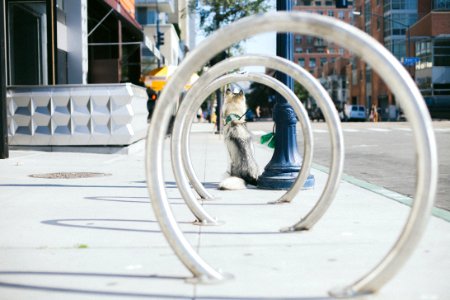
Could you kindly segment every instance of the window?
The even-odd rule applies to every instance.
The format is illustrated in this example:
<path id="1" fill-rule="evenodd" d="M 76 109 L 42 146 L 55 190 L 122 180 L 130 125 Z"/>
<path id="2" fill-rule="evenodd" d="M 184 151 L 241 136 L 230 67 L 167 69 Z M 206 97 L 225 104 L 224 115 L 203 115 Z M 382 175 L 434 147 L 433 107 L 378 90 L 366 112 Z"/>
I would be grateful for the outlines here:
<path id="1" fill-rule="evenodd" d="M 433 3 L 433 9 L 438 10 L 449 10 L 450 8 L 450 0 L 434 0 Z"/>
<path id="2" fill-rule="evenodd" d="M 332 10 L 328 10 L 328 16 L 333 17 L 334 15 L 334 11 Z"/>
<path id="3" fill-rule="evenodd" d="M 450 39 L 446 40 L 436 40 L 434 44 L 434 65 L 437 66 L 450 66 Z"/>
<path id="4" fill-rule="evenodd" d="M 309 67 L 312 68 L 316 67 L 316 58 L 310 58 L 309 61 Z"/>
<path id="5" fill-rule="evenodd" d="M 9 69 L 9 84 L 14 85 L 40 85 L 48 83 L 47 63 L 47 51 L 46 4 L 43 0 L 34 2 L 12 2 L 8 3 L 8 35 L 9 45 L 8 49 Z"/>
<path id="6" fill-rule="evenodd" d="M 325 57 L 321 57 L 320 60 L 320 64 L 322 65 L 326 63 L 327 63 L 327 58 Z"/>
<path id="7" fill-rule="evenodd" d="M 345 15 L 344 11 L 338 11 L 338 18 L 342 20 L 344 19 Z"/>
<path id="8" fill-rule="evenodd" d="M 298 64 L 302 67 L 306 66 L 305 65 L 305 59 L 303 58 L 298 58 Z"/>
<path id="9" fill-rule="evenodd" d="M 64 0 L 57 0 L 56 3 L 57 8 L 64 10 Z"/>
<path id="10" fill-rule="evenodd" d="M 397 35 L 400 36 L 405 36 L 408 25 L 414 24 L 417 20 L 417 13 L 393 13 L 389 16 L 384 18 L 384 32 L 385 36 Z"/>
<path id="11" fill-rule="evenodd" d="M 321 6 L 322 5 L 321 1 L 315 1 L 315 6 Z"/>
<path id="12" fill-rule="evenodd" d="M 136 10 L 136 18 L 139 23 L 143 25 L 152 24 L 156 24 L 156 22 L 157 14 L 155 10 L 151 10 L 146 8 L 147 7 L 137 7 Z"/>
<path id="13" fill-rule="evenodd" d="M 295 43 L 297 44 L 301 44 L 302 42 L 302 36 L 300 35 L 296 35 L 295 38 Z"/>
<path id="14" fill-rule="evenodd" d="M 396 10 L 408 10 L 406 9 L 412 10 L 416 10 L 418 1 L 414 0 L 393 0 L 389 1 L 384 1 L 384 11 L 388 11 L 393 9 Z M 437 0 L 440 1 L 442 0 Z"/>
<path id="15" fill-rule="evenodd" d="M 295 53 L 303 53 L 303 49 L 301 47 L 297 47 L 296 49 L 295 47 Z"/>

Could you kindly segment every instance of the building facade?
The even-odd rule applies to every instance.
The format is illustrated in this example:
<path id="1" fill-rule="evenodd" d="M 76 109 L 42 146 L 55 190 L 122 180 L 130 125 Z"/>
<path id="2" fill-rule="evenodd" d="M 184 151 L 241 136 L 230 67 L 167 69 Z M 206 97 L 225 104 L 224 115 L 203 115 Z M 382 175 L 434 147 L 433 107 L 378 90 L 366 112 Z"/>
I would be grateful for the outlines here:
<path id="1" fill-rule="evenodd" d="M 418 14 L 417 7 L 417 0 L 356 0 L 354 3 L 354 25 L 369 34 L 388 49 L 398 59 L 403 62 L 408 71 L 412 76 L 414 67 L 410 62 L 414 54 L 412 48 L 413 42 L 408 29 L 416 22 Z M 351 66 L 348 67 L 349 97 L 349 103 L 363 105 L 368 109 L 375 105 L 378 109 L 381 120 L 397 120 L 400 114 L 400 110 L 391 91 L 388 89 L 383 80 L 371 67 L 357 57 L 351 58 Z"/>
<path id="2" fill-rule="evenodd" d="M 347 79 L 345 75 L 345 65 L 352 56 L 347 49 L 335 44 L 329 43 L 318 37 L 295 34 L 293 45 L 294 45 L 293 52 L 294 61 L 314 75 L 324 86 L 329 92 L 332 99 L 338 109 L 342 108 L 347 99 Z M 352 0 L 347 8 L 335 8 L 335 1 L 325 0 L 298 0 L 294 2 L 293 10 L 325 15 L 336 18 L 347 23 L 351 23 L 353 19 L 352 8 Z M 310 112 L 316 110 L 315 100 L 309 98 L 306 106 Z"/>
<path id="3" fill-rule="evenodd" d="M 56 0 L 26 1 L 7 0 L 6 7 L 7 26 L 6 31 L 8 46 L 7 50 L 8 64 L 8 85 L 30 84 L 35 85 L 64 84 L 111 83 L 127 82 L 138 83 L 140 75 L 140 67 L 141 49 L 148 47 L 143 42 L 142 26 L 134 19 L 134 1 L 104 0 L 86 0 L 72 1 Z"/>
<path id="4" fill-rule="evenodd" d="M 415 80 L 428 106 L 432 117 L 437 118 L 450 118 L 450 0 L 419 0 L 418 5 L 420 19 L 410 28 L 410 35 L 414 42 L 412 49 L 419 61 L 415 66 Z"/>
<path id="5" fill-rule="evenodd" d="M 13 145 L 123 145 L 132 143 L 144 137 L 147 124 L 146 97 L 145 89 L 138 86 L 141 73 L 141 57 L 144 50 L 157 57 L 159 53 L 152 50 L 154 46 L 145 37 L 141 25 L 134 19 L 135 11 L 134 0 L 5 0 L 2 18 L 5 24 L 4 37 L 6 46 L 4 55 L 6 62 L 2 67 L 2 73 L 6 74 L 6 99 L 0 99 L 7 103 L 7 112 L 8 142 Z"/>
<path id="6" fill-rule="evenodd" d="M 185 53 L 195 46 L 195 20 L 189 11 L 188 6 L 188 0 L 136 0 L 136 17 L 138 22 L 143 26 L 145 35 L 151 41 L 158 46 L 160 52 L 163 58 L 163 64 L 172 66 L 177 65 L 184 57 Z M 161 36 L 158 43 L 158 31 Z"/>
<path id="7" fill-rule="evenodd" d="M 313 74 L 316 67 L 321 66 L 328 62 L 334 62 L 339 57 L 349 58 L 350 56 L 349 52 L 344 48 L 334 44 L 329 43 L 318 37 L 295 34 L 294 37 L 294 47 L 293 51 L 294 55 L 294 61 Z M 352 10 L 351 2 L 348 8 L 344 9 L 339 9 L 335 7 L 334 1 L 326 0 L 298 0 L 294 2 L 293 11 L 302 11 L 334 17 L 345 22 L 350 23 L 352 19 L 351 9 Z"/>

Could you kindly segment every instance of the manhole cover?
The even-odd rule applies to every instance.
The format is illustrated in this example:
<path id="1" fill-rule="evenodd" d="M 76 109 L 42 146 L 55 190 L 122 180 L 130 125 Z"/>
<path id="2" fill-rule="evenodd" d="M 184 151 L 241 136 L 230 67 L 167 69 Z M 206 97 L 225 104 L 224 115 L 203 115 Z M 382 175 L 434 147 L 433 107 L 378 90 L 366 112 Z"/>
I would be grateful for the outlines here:
<path id="1" fill-rule="evenodd" d="M 53 173 L 35 174 L 30 175 L 28 176 L 36 178 L 57 179 L 70 179 L 83 178 L 96 177 L 109 176 L 112 174 L 106 173 L 86 172 L 55 172 L 57 173 Z"/>

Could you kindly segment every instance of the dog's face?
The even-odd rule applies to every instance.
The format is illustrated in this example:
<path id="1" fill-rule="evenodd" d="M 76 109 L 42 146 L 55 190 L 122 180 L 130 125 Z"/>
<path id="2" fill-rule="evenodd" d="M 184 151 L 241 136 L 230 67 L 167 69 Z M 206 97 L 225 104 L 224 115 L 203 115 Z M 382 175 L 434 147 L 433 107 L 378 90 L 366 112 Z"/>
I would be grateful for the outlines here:
<path id="1" fill-rule="evenodd" d="M 236 103 L 245 102 L 245 98 L 244 94 L 242 90 L 236 91 L 238 90 L 234 90 L 233 92 L 229 89 L 226 90 L 225 99 L 225 103 L 230 103 L 234 102 Z"/>
<path id="2" fill-rule="evenodd" d="M 241 115 L 245 113 L 246 107 L 246 101 L 245 96 L 242 90 L 232 92 L 230 89 L 227 89 L 225 94 L 224 101 L 223 112 L 225 116 L 234 113 L 232 114 L 237 114 Z"/>

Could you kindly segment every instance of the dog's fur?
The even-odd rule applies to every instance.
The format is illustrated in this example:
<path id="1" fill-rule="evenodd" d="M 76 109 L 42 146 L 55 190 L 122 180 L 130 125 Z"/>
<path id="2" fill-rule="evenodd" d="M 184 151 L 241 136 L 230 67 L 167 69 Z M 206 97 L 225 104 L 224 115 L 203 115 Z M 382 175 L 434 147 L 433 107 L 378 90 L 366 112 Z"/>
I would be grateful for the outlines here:
<path id="1" fill-rule="evenodd" d="M 246 189 L 246 184 L 256 185 L 259 174 L 258 166 L 253 155 L 254 151 L 251 134 L 247 128 L 245 121 L 246 105 L 245 97 L 243 91 L 233 92 L 227 89 L 222 110 L 224 120 L 233 116 L 232 120 L 228 120 L 224 126 L 224 139 L 229 153 L 230 161 L 229 177 L 222 181 L 219 185 L 219 189 L 228 190 Z M 242 116 L 240 119 L 235 116 Z"/>

